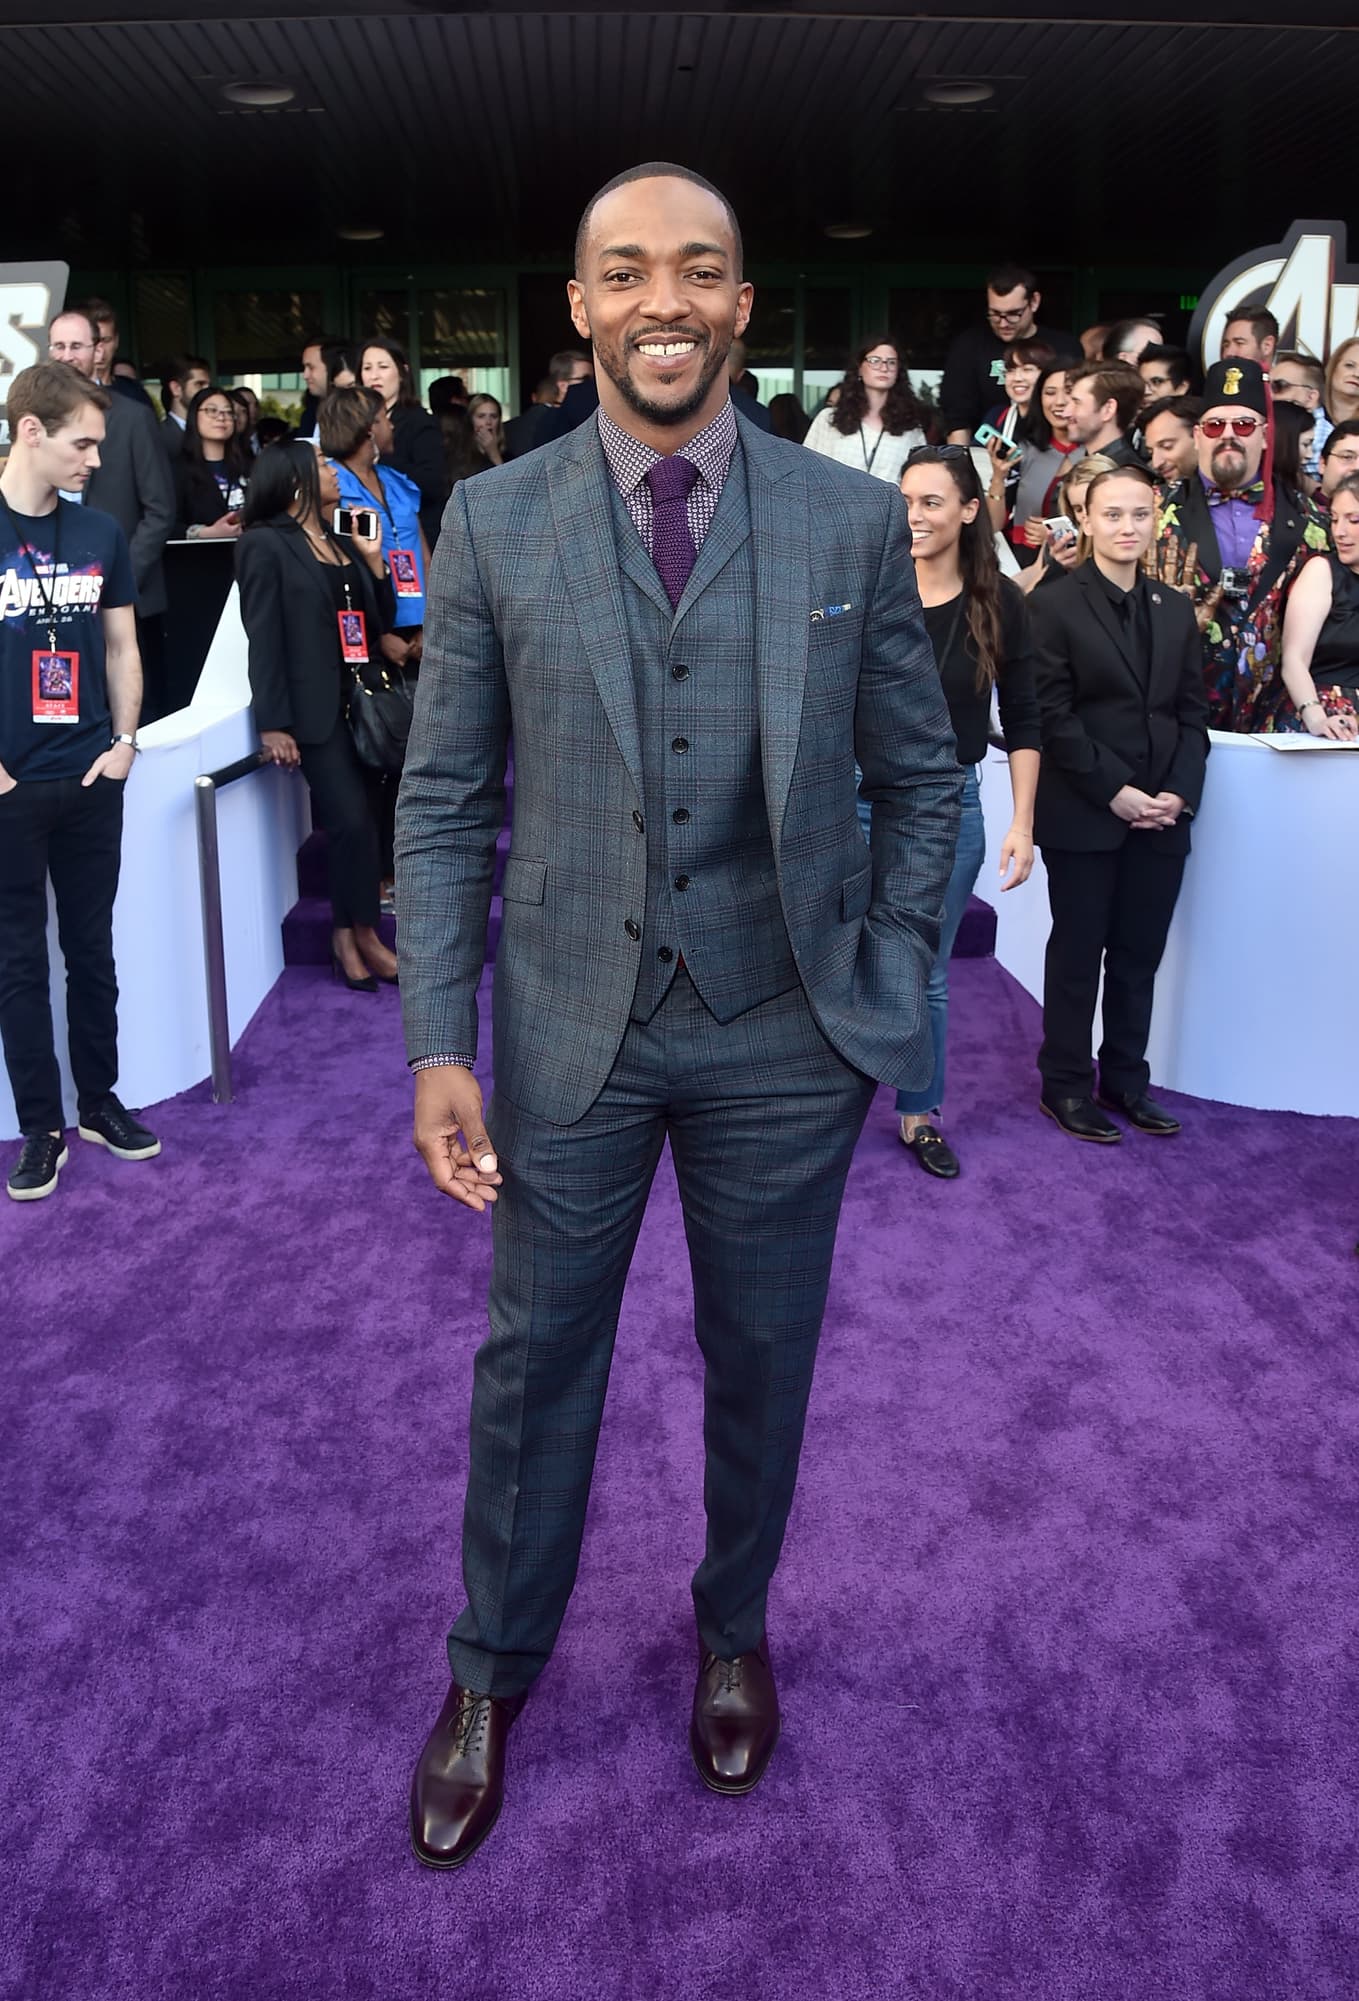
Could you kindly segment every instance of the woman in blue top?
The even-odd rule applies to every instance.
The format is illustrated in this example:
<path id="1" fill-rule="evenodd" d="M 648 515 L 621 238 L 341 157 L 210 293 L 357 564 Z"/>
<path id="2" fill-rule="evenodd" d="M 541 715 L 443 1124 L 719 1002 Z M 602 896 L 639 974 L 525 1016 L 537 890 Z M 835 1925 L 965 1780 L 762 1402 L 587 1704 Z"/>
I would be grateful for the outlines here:
<path id="1" fill-rule="evenodd" d="M 384 446 L 390 447 L 391 421 L 379 394 L 356 386 L 330 391 L 317 411 L 321 450 L 335 465 L 343 507 L 372 509 L 379 518 L 383 553 L 396 601 L 395 628 L 382 639 L 383 656 L 394 665 L 414 672 L 420 659 L 429 553 L 419 516 L 421 496 L 415 481 L 381 462 Z"/>

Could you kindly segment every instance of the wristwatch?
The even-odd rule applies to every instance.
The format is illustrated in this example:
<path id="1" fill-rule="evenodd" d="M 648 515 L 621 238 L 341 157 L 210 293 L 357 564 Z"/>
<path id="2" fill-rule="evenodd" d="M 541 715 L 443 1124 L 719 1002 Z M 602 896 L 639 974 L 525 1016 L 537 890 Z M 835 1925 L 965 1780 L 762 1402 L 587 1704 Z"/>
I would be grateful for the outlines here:
<path id="1" fill-rule="evenodd" d="M 111 736 L 110 749 L 121 744 L 131 747 L 135 753 L 139 753 L 139 747 L 135 735 L 122 733 Z"/>

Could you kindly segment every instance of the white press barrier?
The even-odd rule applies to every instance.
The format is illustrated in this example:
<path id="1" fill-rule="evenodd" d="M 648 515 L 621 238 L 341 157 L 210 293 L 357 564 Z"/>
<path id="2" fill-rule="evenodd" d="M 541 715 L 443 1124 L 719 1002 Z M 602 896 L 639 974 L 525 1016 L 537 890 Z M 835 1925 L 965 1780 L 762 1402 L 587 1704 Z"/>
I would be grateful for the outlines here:
<path id="1" fill-rule="evenodd" d="M 142 749 L 127 785 L 121 881 L 114 913 L 114 943 L 119 985 L 119 1094 L 130 1107 L 150 1106 L 209 1076 L 209 1029 L 195 816 L 195 779 L 246 756 L 258 743 L 249 713 L 246 642 L 233 587 L 190 705 L 141 732 Z M 268 767 L 223 791 L 217 807 L 228 1016 L 232 1038 L 237 1039 L 282 970 L 281 920 L 297 898 L 296 851 L 306 831 L 306 788 L 295 776 Z M 53 1012 L 68 1122 L 75 1123 L 75 1098 L 66 1057 L 65 981 L 53 914 L 48 915 Z M 16 1137 L 18 1129 L 8 1082 L 0 1071 L 0 1138 Z"/>
<path id="2" fill-rule="evenodd" d="M 1213 733 L 1204 798 L 1193 827 L 1192 850 L 1160 973 L 1148 1055 L 1154 1084 L 1199 1097 L 1262 1109 L 1359 1117 L 1359 1038 L 1353 1033 L 1359 997 L 1359 939 L 1348 872 L 1359 849 L 1359 751 L 1309 742 L 1277 750 L 1266 739 Z M 990 750 L 983 773 L 982 796 L 989 851 L 977 892 L 997 909 L 997 958 L 1028 992 L 1041 1000 L 1049 908 L 1041 851 L 1029 884 L 1000 896 L 993 869 L 1012 811 L 1004 754 Z"/>

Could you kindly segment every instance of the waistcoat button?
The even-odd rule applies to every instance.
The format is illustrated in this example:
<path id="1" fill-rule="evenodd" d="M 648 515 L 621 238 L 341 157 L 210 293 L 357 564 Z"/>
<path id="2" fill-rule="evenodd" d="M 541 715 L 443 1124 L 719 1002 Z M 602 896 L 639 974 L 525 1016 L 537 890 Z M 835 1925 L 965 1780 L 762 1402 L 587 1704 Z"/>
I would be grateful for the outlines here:
<path id="1" fill-rule="evenodd" d="M 672 740 L 672 751 L 681 755 L 687 753 L 689 746 L 688 739 L 681 736 Z"/>
<path id="2" fill-rule="evenodd" d="M 681 807 L 675 810 L 672 815 L 673 823 L 679 825 L 685 825 L 690 819 L 690 815 L 689 810 Z"/>
<path id="3" fill-rule="evenodd" d="M 690 885 L 690 878 L 685 874 L 680 874 L 675 877 L 674 882 L 674 886 L 677 891 L 685 891 Z"/>
<path id="4" fill-rule="evenodd" d="M 641 928 L 635 920 L 629 918 L 625 923 L 625 932 L 632 941 L 639 941 L 642 935 Z"/>

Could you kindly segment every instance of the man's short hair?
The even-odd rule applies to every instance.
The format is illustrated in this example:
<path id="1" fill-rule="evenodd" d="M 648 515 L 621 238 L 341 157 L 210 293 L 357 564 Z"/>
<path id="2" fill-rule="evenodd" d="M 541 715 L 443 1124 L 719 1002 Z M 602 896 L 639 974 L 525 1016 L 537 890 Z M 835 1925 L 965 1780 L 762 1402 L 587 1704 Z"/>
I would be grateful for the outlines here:
<path id="1" fill-rule="evenodd" d="M 1275 352 L 1272 366 L 1275 371 L 1282 364 L 1287 364 L 1298 369 L 1304 374 L 1307 385 L 1316 389 L 1319 394 L 1324 394 L 1325 382 L 1325 372 L 1323 364 L 1314 357 L 1295 350 Z"/>
<path id="2" fill-rule="evenodd" d="M 1111 325 L 1104 338 L 1102 351 L 1104 359 L 1112 361 L 1120 358 L 1122 350 L 1127 347 L 1138 328 L 1149 326 L 1159 329 L 1159 322 L 1149 314 L 1125 318 Z M 1138 352 L 1138 361 L 1142 359 L 1146 348 Z"/>
<path id="3" fill-rule="evenodd" d="M 1163 364 L 1166 372 L 1175 380 L 1187 383 L 1193 381 L 1193 368 L 1190 355 L 1183 348 L 1160 343 L 1152 343 L 1143 348 L 1138 358 L 1139 364 L 1159 362 Z"/>
<path id="4" fill-rule="evenodd" d="M 603 198 L 620 187 L 651 178 L 678 178 L 698 187 L 715 197 L 723 208 L 733 238 L 735 275 L 739 280 L 743 274 L 743 241 L 739 223 L 730 200 L 710 181 L 692 169 L 671 162 L 653 161 L 627 170 L 613 177 L 593 194 L 582 212 L 575 239 L 575 275 L 579 278 L 584 263 L 590 225 L 595 208 Z"/>
<path id="5" fill-rule="evenodd" d="M 26 415 L 38 416 L 47 434 L 52 435 L 87 405 L 106 412 L 111 404 L 111 394 L 67 363 L 50 361 L 35 364 L 17 373 L 10 384 L 6 410 L 11 438 L 16 436 L 19 422 Z"/>
<path id="6" fill-rule="evenodd" d="M 99 339 L 98 328 L 87 306 L 83 304 L 62 307 L 58 312 L 54 313 L 48 323 L 48 336 L 50 341 L 52 327 L 60 320 L 67 317 L 80 317 L 87 323 L 92 343 Z"/>
<path id="7" fill-rule="evenodd" d="M 1224 335 L 1234 325 L 1249 324 L 1253 340 L 1260 342 L 1271 335 L 1277 343 L 1280 331 L 1278 319 L 1271 310 L 1263 306 L 1249 306 L 1230 313 L 1224 327 Z"/>
<path id="8" fill-rule="evenodd" d="M 1348 419 L 1336 424 L 1327 435 L 1325 442 L 1320 449 L 1320 458 L 1323 462 L 1329 455 L 1334 446 L 1345 439 L 1359 438 L 1359 419 Z"/>
<path id="9" fill-rule="evenodd" d="M 111 303 L 103 298 L 91 296 L 86 298 L 74 309 L 82 311 L 94 327 L 97 335 L 100 324 L 108 324 L 116 337 L 119 330 L 117 313 Z"/>
<path id="10" fill-rule="evenodd" d="M 570 383 L 575 367 L 582 362 L 588 362 L 588 356 L 580 349 L 561 350 L 551 356 L 548 365 L 548 375 L 555 384 Z"/>
<path id="11" fill-rule="evenodd" d="M 533 400 L 538 403 L 549 402 L 555 402 L 560 382 L 549 375 L 540 379 L 533 392 Z"/>
<path id="12" fill-rule="evenodd" d="M 311 348 L 316 347 L 319 351 L 339 344 L 337 336 L 327 333 L 315 333 L 302 342 L 299 353 L 304 354 Z"/>
<path id="13" fill-rule="evenodd" d="M 1145 392 L 1145 386 L 1137 369 L 1126 363 L 1111 361 L 1080 364 L 1071 370 L 1068 381 L 1071 386 L 1082 381 L 1089 381 L 1097 406 L 1113 400 L 1116 407 L 1115 420 L 1124 434 L 1130 429 L 1141 407 Z"/>
<path id="14" fill-rule="evenodd" d="M 1032 271 L 1012 261 L 1006 261 L 995 267 L 986 278 L 987 291 L 1002 297 L 1018 288 L 1022 288 L 1027 296 L 1032 295 L 1038 288 L 1038 280 Z"/>
<path id="15" fill-rule="evenodd" d="M 1205 406 L 1201 399 L 1187 394 L 1162 397 L 1150 405 L 1141 413 L 1140 426 L 1144 436 L 1153 422 L 1164 416 L 1173 416 L 1191 429 L 1196 426 L 1204 411 Z"/>
<path id="16" fill-rule="evenodd" d="M 162 401 L 167 410 L 171 399 L 171 385 L 178 384 L 181 388 L 189 375 L 197 371 L 211 377 L 211 370 L 205 357 L 193 355 L 179 354 L 167 357 L 162 364 L 160 385 Z"/>

